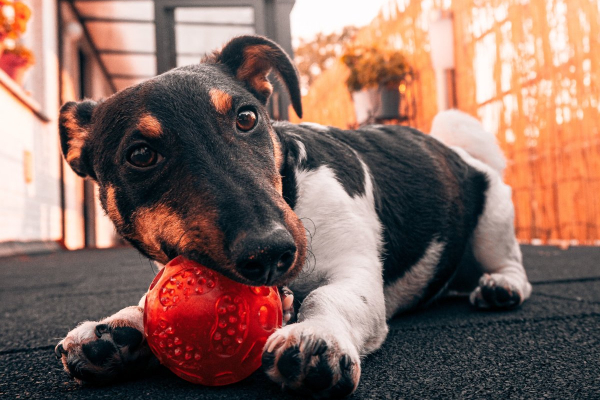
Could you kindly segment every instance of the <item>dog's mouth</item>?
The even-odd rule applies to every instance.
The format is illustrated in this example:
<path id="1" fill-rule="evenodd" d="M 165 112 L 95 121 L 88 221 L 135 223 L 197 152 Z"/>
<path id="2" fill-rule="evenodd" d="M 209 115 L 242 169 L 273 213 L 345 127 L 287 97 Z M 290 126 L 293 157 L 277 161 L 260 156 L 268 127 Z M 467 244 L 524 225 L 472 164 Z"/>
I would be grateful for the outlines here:
<path id="1" fill-rule="evenodd" d="M 221 274 L 239 283 L 251 286 L 282 286 L 287 285 L 296 278 L 303 268 L 305 260 L 305 243 L 294 241 L 295 246 L 294 251 L 288 251 L 283 253 L 275 263 L 268 268 L 256 261 L 254 256 L 250 256 L 250 261 L 242 265 L 236 262 L 229 257 L 224 260 L 216 260 L 208 254 L 201 250 L 199 244 L 188 246 L 184 249 L 178 249 L 168 245 L 162 245 L 161 248 L 165 256 L 169 261 L 180 255 L 192 261 L 196 262 Z"/>
<path id="2" fill-rule="evenodd" d="M 175 248 L 165 243 L 161 243 L 161 249 L 164 254 L 169 262 L 175 258 L 180 255 Z M 190 257 L 185 257 L 188 258 Z"/>
<path id="3" fill-rule="evenodd" d="M 180 229 L 181 233 L 165 235 L 166 229 L 153 236 L 156 251 L 148 252 L 154 259 L 165 264 L 176 257 L 181 256 L 198 263 L 242 284 L 254 286 L 279 286 L 289 284 L 301 271 L 305 262 L 307 242 L 304 225 L 290 207 L 281 198 L 279 206 L 283 213 L 283 219 L 272 222 L 267 229 L 235 229 L 241 233 L 236 234 L 234 239 L 226 239 L 222 229 L 204 229 L 200 227 L 187 227 Z"/>
<path id="4" fill-rule="evenodd" d="M 164 252 L 170 261 L 180 255 L 192 261 L 196 262 L 221 274 L 239 283 L 250 286 L 285 286 L 295 279 L 300 272 L 304 264 L 304 252 L 296 252 L 293 256 L 289 256 L 294 258 L 288 270 L 282 274 L 268 273 L 259 279 L 250 279 L 239 272 L 234 263 L 231 262 L 225 265 L 216 262 L 206 255 L 197 250 L 193 250 L 178 252 L 172 249 L 167 249 L 165 245 Z"/>

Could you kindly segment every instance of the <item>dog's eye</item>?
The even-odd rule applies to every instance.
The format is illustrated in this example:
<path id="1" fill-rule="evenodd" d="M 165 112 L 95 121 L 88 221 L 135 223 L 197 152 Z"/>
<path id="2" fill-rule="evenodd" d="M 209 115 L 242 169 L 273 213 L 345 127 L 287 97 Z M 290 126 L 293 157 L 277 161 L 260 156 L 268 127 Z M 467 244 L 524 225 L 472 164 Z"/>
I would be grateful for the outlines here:
<path id="1" fill-rule="evenodd" d="M 128 153 L 127 157 L 127 161 L 131 164 L 137 167 L 142 168 L 147 168 L 152 166 L 156 164 L 159 160 L 160 156 L 155 150 L 144 144 L 138 144 L 131 148 Z"/>
<path id="2" fill-rule="evenodd" d="M 257 120 L 257 116 L 255 112 L 251 110 L 243 110 L 238 113 L 236 121 L 237 128 L 242 131 L 246 132 L 252 129 L 256 124 Z"/>

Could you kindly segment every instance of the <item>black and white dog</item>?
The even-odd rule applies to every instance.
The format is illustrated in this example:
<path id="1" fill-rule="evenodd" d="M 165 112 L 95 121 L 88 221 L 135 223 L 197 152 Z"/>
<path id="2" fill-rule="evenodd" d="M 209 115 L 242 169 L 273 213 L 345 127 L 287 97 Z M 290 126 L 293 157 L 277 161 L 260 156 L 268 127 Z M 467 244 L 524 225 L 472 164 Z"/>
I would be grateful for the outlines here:
<path id="1" fill-rule="evenodd" d="M 469 300 L 477 308 L 512 308 L 522 303 L 532 293 L 514 233 L 511 189 L 501 180 L 505 161 L 495 140 L 475 119 L 455 110 L 437 115 L 430 136 L 402 126 L 368 126 L 351 132 L 319 125 L 270 122 L 265 106 L 273 88 L 266 77 L 273 69 L 287 87 L 296 113 L 302 114 L 297 74 L 292 62 L 279 46 L 263 37 L 245 36 L 236 38 L 197 65 L 178 68 L 120 92 L 101 102 L 66 103 L 61 110 L 60 133 L 64 156 L 75 172 L 98 182 L 101 201 L 119 233 L 149 258 L 163 264 L 180 254 L 248 285 L 288 285 L 294 292 L 298 320 L 274 332 L 264 348 L 263 366 L 270 379 L 287 388 L 304 390 L 318 397 L 344 396 L 356 390 L 361 372 L 360 358 L 380 348 L 388 331 L 386 320 L 397 313 L 425 305 L 444 293 L 455 276 L 466 249 L 481 263 L 482 275 Z M 152 357 L 143 339 L 143 299 L 138 306 L 132 306 L 98 322 L 86 321 L 71 331 L 55 349 L 67 372 L 80 381 L 105 382 L 142 371 Z"/>

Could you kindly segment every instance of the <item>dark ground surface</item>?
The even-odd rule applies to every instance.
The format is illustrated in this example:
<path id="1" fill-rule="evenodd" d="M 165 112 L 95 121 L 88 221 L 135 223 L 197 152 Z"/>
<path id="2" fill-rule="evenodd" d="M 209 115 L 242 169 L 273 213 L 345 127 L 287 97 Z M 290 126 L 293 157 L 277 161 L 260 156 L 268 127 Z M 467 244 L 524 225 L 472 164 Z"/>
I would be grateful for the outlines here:
<path id="1" fill-rule="evenodd" d="M 397 317 L 391 321 L 389 337 L 381 349 L 364 360 L 361 382 L 352 399 L 448 398 L 509 398 L 600 399 L 600 248 L 574 248 L 564 251 L 548 247 L 523 247 L 525 264 L 534 288 L 533 297 L 518 310 L 506 312 L 479 312 L 471 309 L 465 299 L 446 299 L 425 311 Z M 149 263 L 130 248 L 68 252 L 0 259 L 0 398 L 38 398 L 73 399 L 103 398 L 120 399 L 252 399 L 297 398 L 285 394 L 260 371 L 239 384 L 218 388 L 209 388 L 188 384 L 161 367 L 143 379 L 106 387 L 82 387 L 69 379 L 54 356 L 53 349 L 58 340 L 79 322 L 88 319 L 95 320 L 137 303 L 155 274 Z"/>

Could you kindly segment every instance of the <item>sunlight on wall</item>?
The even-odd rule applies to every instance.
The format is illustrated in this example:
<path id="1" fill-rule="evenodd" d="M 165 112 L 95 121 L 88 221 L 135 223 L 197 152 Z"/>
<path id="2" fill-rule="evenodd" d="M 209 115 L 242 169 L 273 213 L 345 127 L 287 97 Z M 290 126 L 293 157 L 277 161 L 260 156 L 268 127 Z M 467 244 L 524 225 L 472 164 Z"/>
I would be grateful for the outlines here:
<path id="1" fill-rule="evenodd" d="M 359 33 L 357 41 L 365 43 L 386 43 L 404 51 L 418 74 L 414 89 L 417 100 L 417 115 L 413 125 L 427 132 L 436 112 L 435 81 L 430 59 L 427 27 L 431 10 L 442 9 L 452 11 L 454 18 L 457 100 L 459 108 L 479 117 L 487 129 L 495 133 L 509 160 L 505 178 L 513 188 L 513 197 L 516 207 L 516 229 L 520 240 L 553 243 L 566 239 L 578 243 L 600 243 L 600 137 L 597 125 L 600 115 L 600 5 L 596 0 L 521 0 L 473 2 L 469 0 L 397 0 L 391 2 L 373 22 Z M 342 90 L 345 77 L 344 67 L 339 65 L 336 73 L 322 75 L 305 98 L 305 120 L 345 127 L 354 123 L 352 105 Z"/>

